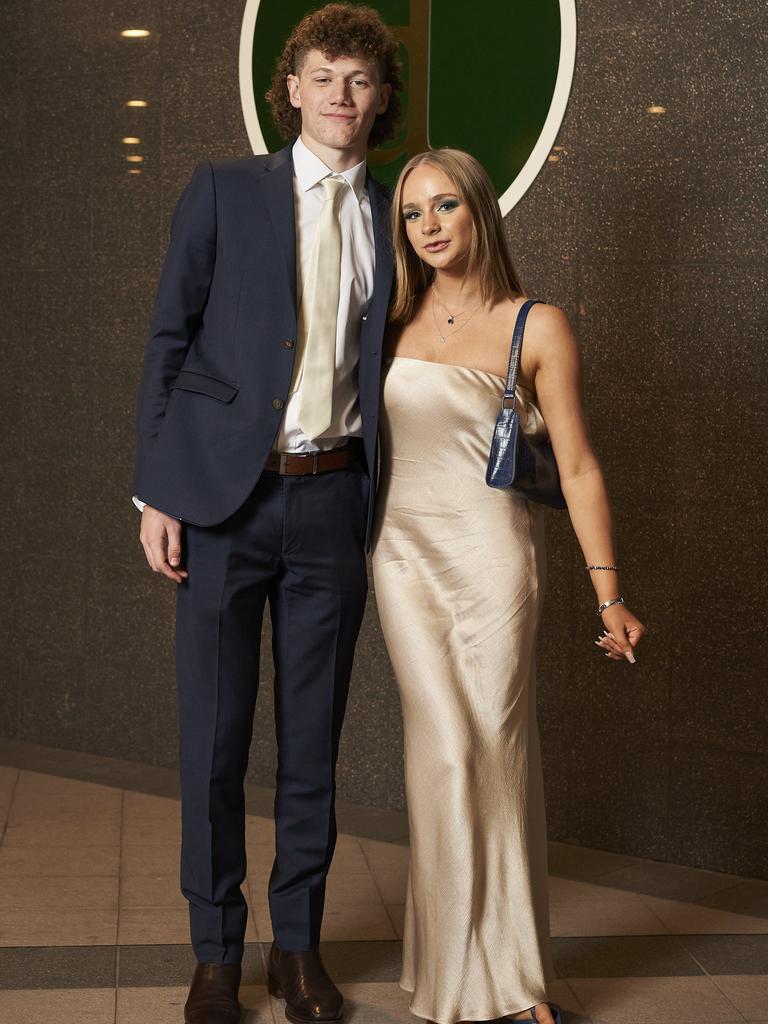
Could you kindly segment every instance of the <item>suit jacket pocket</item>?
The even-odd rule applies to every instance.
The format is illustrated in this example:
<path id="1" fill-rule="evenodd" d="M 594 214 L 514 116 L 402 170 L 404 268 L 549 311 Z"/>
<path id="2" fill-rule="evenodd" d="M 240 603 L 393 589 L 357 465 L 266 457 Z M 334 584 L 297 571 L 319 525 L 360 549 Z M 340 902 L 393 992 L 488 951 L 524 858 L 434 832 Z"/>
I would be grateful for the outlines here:
<path id="1" fill-rule="evenodd" d="M 189 370 L 180 370 L 172 386 L 172 390 L 178 390 L 189 391 L 205 395 L 225 403 L 231 402 L 237 394 L 239 389 L 237 385 L 203 373 Z"/>

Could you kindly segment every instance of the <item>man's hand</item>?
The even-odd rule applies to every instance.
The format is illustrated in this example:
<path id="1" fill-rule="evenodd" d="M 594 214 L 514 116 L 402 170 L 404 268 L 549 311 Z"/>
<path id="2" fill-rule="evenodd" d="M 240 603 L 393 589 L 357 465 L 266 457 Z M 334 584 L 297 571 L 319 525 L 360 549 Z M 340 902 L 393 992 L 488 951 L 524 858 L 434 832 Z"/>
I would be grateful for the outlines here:
<path id="1" fill-rule="evenodd" d="M 181 523 L 176 519 L 163 513 L 149 505 L 145 505 L 141 520 L 140 538 L 148 562 L 153 571 L 161 574 L 179 583 L 188 577 L 188 571 L 179 568 L 181 557 Z"/>

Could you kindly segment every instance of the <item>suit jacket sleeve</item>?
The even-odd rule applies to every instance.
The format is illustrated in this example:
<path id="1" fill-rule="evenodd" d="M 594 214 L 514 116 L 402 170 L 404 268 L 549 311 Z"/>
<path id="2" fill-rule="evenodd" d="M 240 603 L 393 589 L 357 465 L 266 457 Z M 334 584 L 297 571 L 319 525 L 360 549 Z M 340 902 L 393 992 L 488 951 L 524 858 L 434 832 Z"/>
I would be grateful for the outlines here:
<path id="1" fill-rule="evenodd" d="M 216 243 L 216 212 L 214 179 L 210 162 L 203 162 L 197 166 L 190 181 L 178 201 L 172 219 L 170 241 L 158 287 L 149 340 L 146 348 L 138 399 L 137 418 L 138 435 L 136 480 L 141 481 L 143 464 L 160 430 L 171 388 L 202 322 L 214 270 Z"/>

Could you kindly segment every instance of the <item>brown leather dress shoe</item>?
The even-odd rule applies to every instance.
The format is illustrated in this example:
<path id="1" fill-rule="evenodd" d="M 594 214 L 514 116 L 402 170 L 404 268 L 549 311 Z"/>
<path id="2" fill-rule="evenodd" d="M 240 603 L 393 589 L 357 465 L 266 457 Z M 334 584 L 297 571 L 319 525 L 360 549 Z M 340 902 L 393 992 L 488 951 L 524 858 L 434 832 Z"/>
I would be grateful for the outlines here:
<path id="1" fill-rule="evenodd" d="M 239 1024 L 241 1013 L 238 994 L 241 977 L 241 964 L 216 964 L 198 963 L 195 971 L 184 1011 L 185 1024 Z"/>
<path id="2" fill-rule="evenodd" d="M 326 972 L 318 951 L 290 952 L 281 950 L 273 943 L 270 952 L 268 970 L 268 988 L 271 996 L 285 999 L 285 1015 L 294 1024 L 329 1024 L 342 1021 L 343 997 Z"/>

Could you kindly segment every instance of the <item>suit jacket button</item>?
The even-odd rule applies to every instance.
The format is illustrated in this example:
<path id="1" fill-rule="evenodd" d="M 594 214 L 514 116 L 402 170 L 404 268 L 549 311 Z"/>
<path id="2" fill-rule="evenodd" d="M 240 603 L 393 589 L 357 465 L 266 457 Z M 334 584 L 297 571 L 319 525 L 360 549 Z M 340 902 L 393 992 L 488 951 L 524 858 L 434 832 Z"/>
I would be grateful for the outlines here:
<path id="1" fill-rule="evenodd" d="M 284 403 L 282 399 L 276 398 L 272 400 L 272 405 L 275 410 L 282 410 L 284 406 Z"/>
<path id="2" fill-rule="evenodd" d="M 294 346 L 294 341 L 291 339 L 287 339 L 283 342 L 284 348 L 288 349 L 292 349 Z"/>

